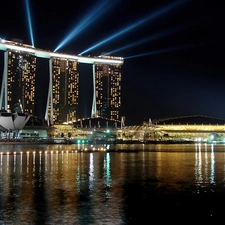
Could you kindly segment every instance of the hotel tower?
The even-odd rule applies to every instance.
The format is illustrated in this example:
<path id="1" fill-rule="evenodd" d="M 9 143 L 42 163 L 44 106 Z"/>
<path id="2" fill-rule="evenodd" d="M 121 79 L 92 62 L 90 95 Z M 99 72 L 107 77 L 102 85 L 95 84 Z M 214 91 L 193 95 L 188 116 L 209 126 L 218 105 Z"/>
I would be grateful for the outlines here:
<path id="1" fill-rule="evenodd" d="M 98 117 L 107 118 L 111 120 L 120 120 L 121 97 L 121 65 L 108 64 L 96 63 L 94 66 L 95 70 L 94 85 L 93 102 L 92 113 L 92 117 Z M 115 59 L 115 57 L 107 56 L 103 56 L 103 58 L 108 59 Z"/>
<path id="2" fill-rule="evenodd" d="M 52 75 L 50 77 L 47 101 L 46 114 L 46 118 L 48 117 L 53 120 L 52 123 L 55 124 L 61 124 L 65 122 L 72 121 L 76 120 L 77 116 L 78 104 L 78 96 L 79 74 L 77 70 L 77 66 L 78 64 L 77 60 L 69 60 L 65 58 L 51 58 L 49 61 L 50 71 L 52 71 Z M 52 114 L 52 119 L 51 117 Z"/>
<path id="3" fill-rule="evenodd" d="M 59 124 L 66 122 L 72 122 L 77 120 L 79 92 L 79 76 L 78 65 L 80 63 L 92 64 L 93 72 L 93 95 L 92 108 L 90 113 L 92 118 L 98 117 L 116 120 L 120 120 L 121 94 L 121 67 L 124 60 L 120 57 L 107 56 L 93 57 L 87 57 L 74 55 L 70 55 L 47 51 L 48 50 L 37 49 L 30 45 L 23 44 L 22 40 L 15 39 L 14 41 L 8 41 L 0 39 L 0 50 L 4 51 L 4 65 L 1 90 L 0 103 L 0 108 L 12 113 L 19 112 L 28 113 L 35 116 L 35 88 L 42 88 L 35 86 L 37 61 L 38 57 L 47 59 L 49 62 L 49 84 L 48 93 L 46 99 L 45 113 L 44 117 L 48 121 L 50 125 Z"/>
<path id="4" fill-rule="evenodd" d="M 34 105 L 35 89 L 36 67 L 36 57 L 28 52 L 21 51 L 19 50 L 15 51 L 11 49 L 7 49 L 4 53 L 4 67 L 2 80 L 1 93 L 0 104 L 1 108 L 9 112 L 16 112 L 23 113 L 34 114 Z"/>

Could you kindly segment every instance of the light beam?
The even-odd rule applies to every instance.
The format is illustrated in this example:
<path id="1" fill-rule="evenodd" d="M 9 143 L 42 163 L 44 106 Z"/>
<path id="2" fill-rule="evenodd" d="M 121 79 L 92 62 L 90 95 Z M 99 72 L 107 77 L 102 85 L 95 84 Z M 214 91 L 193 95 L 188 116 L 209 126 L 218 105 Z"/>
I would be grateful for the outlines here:
<path id="1" fill-rule="evenodd" d="M 153 34 L 152 36 L 144 38 L 135 42 L 129 44 L 116 49 L 101 55 L 102 56 L 106 55 L 110 55 L 116 52 L 118 52 L 122 50 L 137 46 L 148 42 L 153 41 L 160 38 L 166 37 L 166 36 L 174 34 L 175 32 L 179 32 L 185 29 L 187 30 L 188 29 L 198 25 L 203 22 L 201 21 L 198 22 L 194 21 L 194 23 L 185 24 L 178 26 L 173 27 L 156 34 Z"/>
<path id="2" fill-rule="evenodd" d="M 32 28 L 31 17 L 30 13 L 29 0 L 25 0 L 26 10 L 27 15 L 28 23 L 30 33 L 31 43 L 33 47 L 34 45 L 34 41 Z"/>
<path id="3" fill-rule="evenodd" d="M 106 0 L 100 3 L 84 18 L 83 19 L 63 40 L 57 47 L 54 51 L 55 52 L 59 49 L 65 45 L 75 37 L 82 31 L 86 28 L 92 23 L 96 20 L 103 14 L 107 12 L 111 7 L 110 0 Z M 114 0 L 113 2 L 115 2 Z"/>
<path id="4" fill-rule="evenodd" d="M 193 44 L 192 45 L 190 44 L 188 45 L 179 46 L 175 47 L 167 48 L 159 50 L 157 50 L 145 53 L 135 55 L 131 56 L 124 57 L 124 60 L 127 59 L 135 58 L 140 57 L 146 56 L 159 54 L 164 53 L 175 51 L 181 50 L 187 48 L 197 46 Z M 199 45 L 201 45 L 200 43 Z"/>
<path id="5" fill-rule="evenodd" d="M 155 19 L 160 16 L 169 12 L 180 5 L 181 5 L 188 0 L 181 0 L 169 5 L 159 10 L 154 13 L 152 13 L 148 16 L 129 26 L 128 26 L 122 30 L 121 30 L 109 37 L 103 40 L 89 48 L 80 53 L 81 55 L 86 53 L 95 48 L 99 47 L 99 46 L 104 44 L 126 33 L 132 30 L 137 27 L 142 25 L 148 21 L 151 21 Z"/>
<path id="6" fill-rule="evenodd" d="M 176 27 L 168 29 L 165 31 L 155 34 L 151 35 L 153 36 L 147 37 L 142 39 L 129 44 L 121 47 L 112 51 L 108 52 L 102 55 L 109 55 L 116 52 L 133 47 L 139 45 L 152 41 L 156 40 L 157 39 L 162 38 L 169 35 L 173 34 L 173 33 L 181 31 L 184 27 L 185 26 Z"/>

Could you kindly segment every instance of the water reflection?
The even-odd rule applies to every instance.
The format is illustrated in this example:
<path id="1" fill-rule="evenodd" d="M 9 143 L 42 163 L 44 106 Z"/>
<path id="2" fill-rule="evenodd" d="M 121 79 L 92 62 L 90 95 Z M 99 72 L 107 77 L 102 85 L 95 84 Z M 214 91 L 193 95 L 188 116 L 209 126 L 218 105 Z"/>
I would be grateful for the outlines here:
<path id="1" fill-rule="evenodd" d="M 54 224 L 58 223 L 77 224 L 126 224 L 144 217 L 158 215 L 157 207 L 160 202 L 161 213 L 168 213 L 170 209 L 162 210 L 165 203 L 165 196 L 175 195 L 169 204 L 174 207 L 183 203 L 178 195 L 184 195 L 209 193 L 223 193 L 224 183 L 224 167 L 225 161 L 224 146 L 214 145 L 197 144 L 195 145 L 140 145 L 115 146 L 119 148 L 129 149 L 139 148 L 139 152 L 122 153 L 112 152 L 78 152 L 78 148 L 85 148 L 85 146 L 72 145 L 4 146 L 0 146 L 0 223 L 9 224 Z M 154 206 L 156 210 L 145 211 Z"/>
<path id="2" fill-rule="evenodd" d="M 196 184 L 202 184 L 206 183 L 213 184 L 215 183 L 215 159 L 214 146 L 213 144 L 209 145 L 205 144 L 205 145 L 200 144 L 196 144 L 195 147 L 195 157 L 196 161 L 195 166 L 195 174 Z"/>

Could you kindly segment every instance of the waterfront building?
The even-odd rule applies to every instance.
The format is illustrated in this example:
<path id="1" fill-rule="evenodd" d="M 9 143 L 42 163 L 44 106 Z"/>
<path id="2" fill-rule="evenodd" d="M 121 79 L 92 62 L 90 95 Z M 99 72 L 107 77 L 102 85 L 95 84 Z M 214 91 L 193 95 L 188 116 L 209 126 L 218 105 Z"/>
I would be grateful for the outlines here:
<path id="1" fill-rule="evenodd" d="M 128 141 L 139 141 L 143 142 L 163 140 L 179 140 L 204 141 L 208 140 L 221 141 L 225 141 L 225 121 L 221 119 L 199 116 L 194 116 L 175 118 L 168 118 L 160 120 L 154 120 L 150 123 L 134 126 L 125 126 L 124 121 L 125 118 L 120 116 L 121 100 L 121 67 L 123 64 L 123 58 L 106 55 L 96 57 L 89 57 L 70 55 L 52 52 L 35 48 L 32 46 L 24 44 L 21 40 L 7 41 L 0 39 L 0 50 L 4 50 L 4 67 L 2 81 L 0 101 L 0 109 L 3 110 L 0 114 L 0 131 L 7 137 L 10 132 L 16 135 L 20 129 L 21 137 L 41 137 L 46 136 L 56 137 L 56 136 L 73 138 L 82 137 L 87 137 L 93 130 L 104 133 L 109 127 L 111 131 L 115 132 L 117 139 Z M 36 74 L 38 57 L 44 58 L 49 60 L 49 84 L 45 116 L 44 120 L 49 122 L 49 124 L 37 123 L 36 119 L 29 119 L 30 114 L 35 116 L 34 107 Z M 77 118 L 79 91 L 79 76 L 78 63 L 86 63 L 92 65 L 93 85 L 93 97 L 91 113 L 91 117 L 85 120 Z M 48 129 L 50 124 L 53 129 Z"/>
<path id="2" fill-rule="evenodd" d="M 121 102 L 121 65 L 117 64 L 107 64 L 97 63 L 95 64 L 94 85 L 93 104 L 92 113 L 92 117 L 96 117 L 107 118 L 113 120 L 120 120 L 121 114 L 120 116 Z M 103 58 L 108 59 L 116 59 L 116 57 L 109 56 L 105 55 L 107 56 L 102 56 Z"/>
<path id="3" fill-rule="evenodd" d="M 0 139 L 4 137 L 5 138 L 12 138 L 17 137 L 19 132 L 25 125 L 29 120 L 30 119 L 30 115 L 23 113 L 10 113 L 5 110 L 0 110 Z"/>
<path id="4" fill-rule="evenodd" d="M 15 50 L 8 47 L 4 53 L 4 69 L 2 82 L 0 104 L 0 109 L 5 110 L 12 113 L 16 112 L 34 114 L 34 106 L 35 90 L 36 68 L 36 58 L 34 55 L 19 49 Z M 19 41 L 17 45 L 22 45 L 22 41 Z"/>
<path id="5" fill-rule="evenodd" d="M 77 119 L 78 102 L 79 90 L 78 91 L 79 85 L 79 74 L 77 70 L 77 66 L 78 64 L 77 60 L 71 60 L 59 58 L 54 58 L 50 60 L 52 68 L 52 75 L 50 79 L 47 107 L 46 107 L 49 111 L 53 106 L 53 124 L 62 124 L 68 121 L 73 121 Z M 47 112 L 48 116 L 50 113 L 48 110 Z"/>
<path id="6" fill-rule="evenodd" d="M 92 108 L 90 113 L 92 117 L 96 117 L 100 116 L 115 119 L 119 119 L 119 112 L 121 104 L 121 75 L 120 68 L 123 63 L 123 58 L 119 57 L 105 56 L 94 57 L 77 55 L 69 55 L 35 48 L 34 46 L 23 44 L 23 41 L 18 39 L 11 41 L 0 39 L 0 50 L 4 50 L 4 68 L 0 100 L 0 109 L 4 109 L 10 112 L 16 111 L 21 112 L 28 113 L 35 116 L 34 108 L 36 72 L 37 58 L 49 59 L 49 71 L 45 71 L 49 74 L 49 87 L 46 101 L 43 101 L 45 105 L 45 112 L 44 119 L 49 122 L 50 127 L 56 124 L 62 124 L 69 121 L 74 121 L 77 119 L 79 91 L 79 72 L 77 68 L 79 63 L 92 64 L 93 68 L 93 97 Z"/>
<path id="7" fill-rule="evenodd" d="M 185 116 L 170 118 L 156 119 L 151 121 L 151 123 L 146 122 L 141 125 L 131 126 L 126 126 L 117 133 L 119 137 L 125 140 L 146 142 L 159 141 L 192 141 L 197 142 L 216 141 L 225 142 L 225 120 L 220 118 L 211 117 L 199 115 L 193 115 L 191 116 Z"/>

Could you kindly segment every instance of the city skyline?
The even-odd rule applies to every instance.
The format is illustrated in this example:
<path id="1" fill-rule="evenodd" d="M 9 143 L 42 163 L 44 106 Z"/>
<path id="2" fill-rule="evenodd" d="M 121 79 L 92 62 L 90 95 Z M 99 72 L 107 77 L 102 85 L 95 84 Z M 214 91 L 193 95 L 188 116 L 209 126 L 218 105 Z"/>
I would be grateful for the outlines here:
<path id="1" fill-rule="evenodd" d="M 225 87 L 223 59 L 224 45 L 223 16 L 224 2 L 215 1 L 210 3 L 205 1 L 179 1 L 154 1 L 150 2 L 127 0 L 110 2 L 106 7 L 103 1 L 87 1 L 77 1 L 75 7 L 70 7 L 70 2 L 65 1 L 59 6 L 50 1 L 49 6 L 43 1 L 29 1 L 31 24 L 35 46 L 53 51 L 68 37 L 73 37 L 56 51 L 71 54 L 79 54 L 93 46 L 97 46 L 84 54 L 98 55 L 104 52 L 112 52 L 112 55 L 124 57 L 124 64 L 122 68 L 122 113 L 126 118 L 126 123 L 140 124 L 143 120 L 190 115 L 202 115 L 225 118 L 224 85 Z M 32 44 L 25 2 L 9 4 L 8 2 L 3 2 L 0 29 L 0 37 L 9 40 L 16 38 L 23 39 L 24 43 Z M 92 72 L 90 67 L 84 69 L 87 74 Z M 81 32 L 75 36 L 74 28 Z M 108 41 L 98 46 L 103 40 Z"/>

